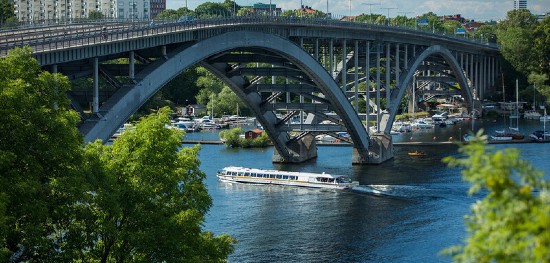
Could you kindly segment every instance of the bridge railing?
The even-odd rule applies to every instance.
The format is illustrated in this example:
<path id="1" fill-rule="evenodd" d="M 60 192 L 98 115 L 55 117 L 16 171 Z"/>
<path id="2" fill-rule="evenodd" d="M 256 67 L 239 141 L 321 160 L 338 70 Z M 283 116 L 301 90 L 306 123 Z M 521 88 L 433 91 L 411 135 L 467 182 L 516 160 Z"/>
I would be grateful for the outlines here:
<path id="1" fill-rule="evenodd" d="M 73 47 L 93 45 L 114 41 L 192 30 L 197 30 L 216 27 L 249 26 L 257 25 L 284 26 L 301 26 L 328 27 L 348 30 L 352 29 L 407 34 L 411 34 L 421 37 L 442 39 L 449 41 L 480 45 L 496 49 L 496 45 L 468 39 L 399 27 L 346 21 L 324 18 L 287 17 L 282 16 L 231 16 L 183 21 L 165 20 L 125 20 L 113 19 L 107 20 L 79 21 L 64 23 L 39 25 L 34 27 L 20 28 L 10 31 L 0 30 L 0 55 L 5 56 L 9 50 L 16 47 L 29 46 L 37 52 L 49 51 Z"/>

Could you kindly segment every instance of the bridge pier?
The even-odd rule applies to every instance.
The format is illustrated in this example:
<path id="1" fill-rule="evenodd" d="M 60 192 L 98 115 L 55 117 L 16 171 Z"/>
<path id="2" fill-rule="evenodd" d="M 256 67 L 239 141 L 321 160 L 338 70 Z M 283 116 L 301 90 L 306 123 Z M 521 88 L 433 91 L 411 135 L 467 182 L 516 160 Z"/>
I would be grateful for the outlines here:
<path id="1" fill-rule="evenodd" d="M 371 145 L 369 147 L 369 156 L 368 160 L 362 160 L 355 146 L 353 150 L 352 163 L 355 164 L 380 164 L 384 162 L 393 158 L 393 147 L 391 135 L 387 134 L 379 133 L 381 134 L 372 134 L 370 137 L 370 141 Z"/>
<path id="2" fill-rule="evenodd" d="M 298 140 L 292 142 L 288 145 L 288 149 L 291 157 L 287 160 L 284 159 L 278 151 L 276 147 L 274 147 L 274 151 L 272 159 L 272 163 L 301 163 L 313 159 L 317 158 L 317 147 L 314 135 L 309 134 Z"/>

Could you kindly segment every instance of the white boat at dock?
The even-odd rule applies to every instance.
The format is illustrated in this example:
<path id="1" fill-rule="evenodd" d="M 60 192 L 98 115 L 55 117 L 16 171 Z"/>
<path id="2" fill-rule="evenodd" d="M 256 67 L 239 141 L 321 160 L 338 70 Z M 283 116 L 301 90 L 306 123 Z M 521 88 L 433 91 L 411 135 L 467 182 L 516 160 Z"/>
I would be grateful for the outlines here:
<path id="1" fill-rule="evenodd" d="M 230 166 L 218 171 L 217 176 L 220 181 L 227 182 L 247 183 L 258 184 L 269 184 L 318 188 L 337 189 L 349 189 L 360 184 L 356 181 L 352 181 L 348 176 L 340 175 L 335 175 L 324 173 L 295 172 L 274 170 L 268 170 Z"/>

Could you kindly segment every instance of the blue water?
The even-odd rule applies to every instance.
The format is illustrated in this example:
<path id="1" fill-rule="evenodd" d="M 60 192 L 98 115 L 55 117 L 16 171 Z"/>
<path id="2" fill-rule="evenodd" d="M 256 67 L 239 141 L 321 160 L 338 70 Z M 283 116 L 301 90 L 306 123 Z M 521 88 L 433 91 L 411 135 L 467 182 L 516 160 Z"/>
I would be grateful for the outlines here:
<path id="1" fill-rule="evenodd" d="M 206 183 L 213 200 L 213 206 L 206 218 L 204 229 L 218 234 L 228 233 L 238 240 L 235 251 L 229 258 L 229 262 L 451 262 L 450 258 L 438 254 L 443 248 L 460 243 L 466 235 L 463 217 L 470 211 L 470 205 L 480 196 L 467 196 L 468 184 L 462 181 L 459 169 L 446 167 L 441 161 L 443 157 L 458 154 L 454 145 L 422 148 L 430 155 L 424 158 L 412 158 L 406 153 L 416 148 L 405 146 L 395 147 L 395 158 L 383 164 L 374 166 L 351 165 L 351 147 L 319 146 L 317 160 L 301 164 L 273 164 L 271 160 L 273 148 L 253 149 L 229 149 L 222 145 L 203 145 L 200 153 L 201 169 L 207 173 Z M 229 165 L 299 171 L 327 172 L 337 174 L 345 174 L 360 182 L 361 186 L 357 191 L 324 190 L 277 186 L 220 183 L 215 176 L 217 170 Z M 517 147 L 522 151 L 522 155 L 541 170 L 550 171 L 550 162 L 546 161 L 550 153 L 550 144 L 520 144 L 516 145 L 493 145 L 497 150 L 506 147 Z M 408 140 L 411 135 L 419 140 L 447 140 L 450 136 L 458 137 L 458 133 L 469 129 L 471 122 L 464 125 L 402 135 L 400 140 Z M 191 139 L 217 139 L 216 131 L 186 135 Z M 485 122 L 486 129 L 498 129 L 507 124 L 491 120 Z M 537 122 L 519 124 L 534 131 L 541 124 Z M 474 124 L 484 127 L 481 121 Z"/>

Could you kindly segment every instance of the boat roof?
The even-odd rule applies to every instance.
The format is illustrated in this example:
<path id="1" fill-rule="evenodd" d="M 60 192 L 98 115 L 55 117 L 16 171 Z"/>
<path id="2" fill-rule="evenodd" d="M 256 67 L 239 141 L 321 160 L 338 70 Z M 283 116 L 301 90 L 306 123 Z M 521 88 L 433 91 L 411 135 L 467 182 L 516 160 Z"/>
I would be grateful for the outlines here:
<path id="1" fill-rule="evenodd" d="M 238 172 L 249 172 L 254 173 L 273 174 L 290 175 L 297 176 L 318 177 L 333 178 L 344 177 L 348 177 L 344 175 L 334 175 L 326 173 L 322 173 L 300 172 L 287 171 L 273 170 L 268 170 L 254 168 L 250 168 L 233 166 L 228 166 L 230 167 L 226 167 L 222 170 L 228 170 Z"/>

